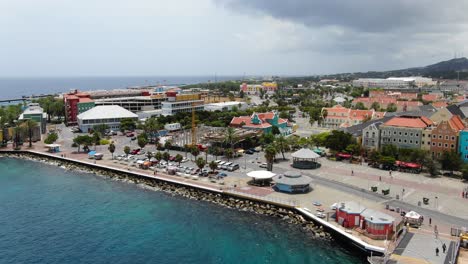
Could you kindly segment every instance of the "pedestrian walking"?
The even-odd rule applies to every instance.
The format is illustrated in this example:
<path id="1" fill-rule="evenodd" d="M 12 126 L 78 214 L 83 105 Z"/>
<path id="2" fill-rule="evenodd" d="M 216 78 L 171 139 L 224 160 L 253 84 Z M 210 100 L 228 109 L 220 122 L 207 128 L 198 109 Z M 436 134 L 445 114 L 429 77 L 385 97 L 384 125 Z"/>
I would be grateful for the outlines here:
<path id="1" fill-rule="evenodd" d="M 443 251 L 444 255 L 446 251 L 446 246 L 445 242 L 442 246 Z"/>
<path id="2" fill-rule="evenodd" d="M 462 198 L 465 198 L 465 191 L 462 191 Z"/>
<path id="3" fill-rule="evenodd" d="M 435 252 L 436 252 L 436 256 L 439 256 L 439 251 L 438 247 L 436 247 Z"/>
<path id="4" fill-rule="evenodd" d="M 392 170 L 389 170 L 389 176 L 392 177 Z"/>
<path id="5" fill-rule="evenodd" d="M 352 177 L 354 175 L 354 171 L 352 169 L 351 174 Z"/>
<path id="6" fill-rule="evenodd" d="M 432 220 L 433 219 L 429 218 L 429 226 L 431 226 Z"/>
<path id="7" fill-rule="evenodd" d="M 383 180 L 382 179 L 381 175 L 380 177 L 379 175 L 379 181 Z"/>

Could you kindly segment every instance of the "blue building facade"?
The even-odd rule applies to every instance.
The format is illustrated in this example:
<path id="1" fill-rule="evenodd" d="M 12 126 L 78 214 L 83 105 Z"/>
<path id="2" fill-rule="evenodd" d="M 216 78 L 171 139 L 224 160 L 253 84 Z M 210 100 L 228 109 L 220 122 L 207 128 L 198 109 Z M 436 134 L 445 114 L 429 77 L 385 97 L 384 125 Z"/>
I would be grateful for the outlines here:
<path id="1" fill-rule="evenodd" d="M 458 143 L 459 148 L 458 151 L 460 155 L 463 162 L 468 163 L 468 130 L 463 130 L 459 132 L 459 145 Z"/>

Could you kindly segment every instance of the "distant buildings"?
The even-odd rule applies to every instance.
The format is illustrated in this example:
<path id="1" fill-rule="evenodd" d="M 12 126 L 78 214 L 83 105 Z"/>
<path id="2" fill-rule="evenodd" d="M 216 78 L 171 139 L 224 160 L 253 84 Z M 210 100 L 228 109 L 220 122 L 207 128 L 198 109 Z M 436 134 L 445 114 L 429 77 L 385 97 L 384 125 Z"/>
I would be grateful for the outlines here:
<path id="1" fill-rule="evenodd" d="M 240 90 L 247 94 L 260 94 L 260 91 L 264 91 L 266 93 L 274 93 L 278 88 L 278 86 L 276 82 L 264 82 L 261 84 L 250 84 L 244 83 L 240 85 Z"/>
<path id="2" fill-rule="evenodd" d="M 280 118 L 276 112 L 268 112 L 266 113 L 254 113 L 250 116 L 245 116 L 235 117 L 231 120 L 230 125 L 231 127 L 235 127 L 254 130 L 259 130 L 265 133 L 271 133 L 274 126 L 279 128 L 280 134 L 284 135 L 288 135 L 292 133 L 292 128 L 288 124 L 287 119 Z"/>
<path id="3" fill-rule="evenodd" d="M 240 102 L 232 101 L 230 102 L 225 102 L 215 103 L 205 104 L 204 106 L 204 110 L 207 111 L 232 111 L 232 110 L 234 107 L 238 109 L 239 110 L 244 110 L 247 108 L 247 104 L 244 102 Z"/>
<path id="4" fill-rule="evenodd" d="M 355 110 L 348 108 L 346 108 L 340 105 L 336 105 L 329 108 L 322 108 L 323 123 L 322 124 L 324 127 L 331 128 L 347 127 L 359 124 L 372 119 L 381 118 L 386 114 L 383 112 L 374 111 L 373 109 L 369 110 Z"/>
<path id="5" fill-rule="evenodd" d="M 65 110 L 65 122 L 67 126 L 73 125 L 77 125 L 77 115 L 90 109 L 94 106 L 94 102 L 91 98 L 90 94 L 78 92 L 78 90 L 75 90 L 63 96 Z"/>
<path id="6" fill-rule="evenodd" d="M 95 100 L 96 106 L 105 105 L 117 105 L 122 107 L 134 113 L 142 111 L 147 111 L 151 110 L 160 109 L 162 105 L 162 102 L 166 101 L 166 97 L 165 94 L 154 94 L 156 95 L 140 96 L 124 97 L 104 98 Z"/>
<path id="7" fill-rule="evenodd" d="M 199 94 L 178 94 L 175 90 L 166 92 L 167 101 L 161 103 L 162 115 L 166 116 L 171 115 L 182 112 L 191 112 L 192 108 L 196 111 L 200 111 L 204 110 L 204 101 Z"/>
<path id="8" fill-rule="evenodd" d="M 37 126 L 32 132 L 32 141 L 40 141 L 41 139 L 41 134 L 43 134 L 46 132 L 47 116 L 47 115 L 39 105 L 40 104 L 34 103 L 30 103 L 20 116 L 19 119 L 21 121 L 27 120 L 29 119 L 34 121 L 37 122 Z"/>
<path id="9" fill-rule="evenodd" d="M 108 106 L 97 106 L 77 116 L 77 122 L 80 129 L 84 132 L 90 131 L 92 129 L 97 125 L 107 125 L 110 129 L 115 130 L 120 130 L 120 123 L 122 119 L 126 119 L 128 118 L 133 119 L 137 121 L 139 117 L 135 114 L 119 106 L 110 105 Z"/>
<path id="10" fill-rule="evenodd" d="M 428 78 L 417 76 L 412 77 L 391 77 L 386 79 L 372 78 L 361 78 L 352 82 L 353 86 L 359 86 L 367 88 L 373 88 L 394 89 L 405 89 L 417 87 L 430 86 L 438 84 L 430 78 Z"/>

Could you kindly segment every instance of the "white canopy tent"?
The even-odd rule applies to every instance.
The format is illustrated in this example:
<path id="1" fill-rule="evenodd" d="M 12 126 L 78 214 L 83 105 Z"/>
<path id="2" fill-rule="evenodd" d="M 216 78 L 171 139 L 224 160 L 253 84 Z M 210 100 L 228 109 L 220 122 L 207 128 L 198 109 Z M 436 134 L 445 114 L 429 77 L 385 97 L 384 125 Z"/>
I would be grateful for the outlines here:
<path id="1" fill-rule="evenodd" d="M 252 171 L 248 173 L 247 174 L 247 175 L 255 180 L 265 180 L 272 179 L 276 174 L 269 171 L 263 170 L 259 170 L 261 171 Z"/>
<path id="2" fill-rule="evenodd" d="M 404 217 L 404 220 L 408 223 L 412 225 L 420 225 L 422 222 L 422 216 L 416 212 L 415 211 L 411 211 L 407 213 L 406 213 Z"/>

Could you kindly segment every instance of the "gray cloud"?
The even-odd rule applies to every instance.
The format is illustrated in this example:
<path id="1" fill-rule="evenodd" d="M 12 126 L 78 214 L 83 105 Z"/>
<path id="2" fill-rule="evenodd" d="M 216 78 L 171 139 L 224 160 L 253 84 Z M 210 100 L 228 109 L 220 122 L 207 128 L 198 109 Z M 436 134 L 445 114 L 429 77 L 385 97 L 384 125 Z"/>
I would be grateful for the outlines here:
<path id="1" fill-rule="evenodd" d="M 468 18 L 464 13 L 468 6 L 468 2 L 452 0 L 441 1 L 437 0 L 390 0 L 328 0 L 324 1 L 316 0 L 218 0 L 218 2 L 232 9 L 243 12 L 258 12 L 278 18 L 296 22 L 312 27 L 337 26 L 360 32 L 387 32 L 421 28 L 427 29 L 434 28 L 434 30 L 446 29 L 450 27 L 457 27 L 462 23 L 466 24 Z"/>

